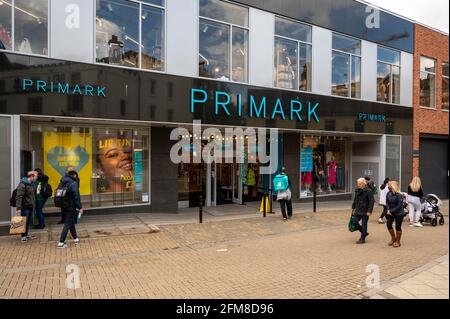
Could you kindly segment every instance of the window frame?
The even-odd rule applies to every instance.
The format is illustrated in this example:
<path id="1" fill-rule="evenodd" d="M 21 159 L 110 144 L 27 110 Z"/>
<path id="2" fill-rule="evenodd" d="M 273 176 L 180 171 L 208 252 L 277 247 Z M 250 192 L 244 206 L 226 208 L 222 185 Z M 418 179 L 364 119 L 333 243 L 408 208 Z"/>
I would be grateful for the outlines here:
<path id="1" fill-rule="evenodd" d="M 47 0 L 47 55 L 41 54 L 20 52 L 15 50 L 15 0 L 10 0 L 11 2 L 11 39 L 12 41 L 11 46 L 11 50 L 5 49 L 0 49 L 0 52 L 4 52 L 35 57 L 49 57 L 51 56 L 50 37 L 51 36 L 50 29 L 50 10 L 51 5 L 50 1 L 52 0 Z"/>
<path id="2" fill-rule="evenodd" d="M 236 3 L 224 0 L 219 0 L 237 6 L 242 7 L 247 9 L 248 17 L 249 22 L 247 27 L 211 18 L 200 15 L 200 6 L 198 6 L 197 15 L 198 19 L 197 28 L 197 57 L 196 70 L 197 78 L 219 81 L 237 83 L 246 84 L 250 84 L 250 60 L 251 62 L 250 53 L 250 7 Z M 229 75 L 228 80 L 200 76 L 200 69 L 199 65 L 200 61 L 200 24 L 202 19 L 209 21 L 229 27 L 228 51 Z M 248 45 L 246 73 L 247 82 L 233 81 L 232 77 L 233 65 L 233 28 L 237 28 L 242 29 L 247 31 L 248 35 Z"/>
<path id="3" fill-rule="evenodd" d="M 331 62 L 331 78 L 333 74 L 333 53 L 335 52 L 347 55 L 349 58 L 348 75 L 349 73 L 348 90 L 348 96 L 340 96 L 333 94 L 333 83 L 331 83 L 331 96 L 336 96 L 344 98 L 349 98 L 358 100 L 362 100 L 362 92 L 360 88 L 360 97 L 352 97 L 352 87 L 351 89 L 352 81 L 352 62 L 355 56 L 360 59 L 360 86 L 362 83 L 362 43 L 361 39 L 353 37 L 337 32 L 333 31 L 332 34 L 331 49 L 332 47 Z M 359 41 L 360 45 L 360 55 L 354 53 L 348 52 L 333 48 L 333 36 L 336 35 Z"/>
<path id="4" fill-rule="evenodd" d="M 400 76 L 399 81 L 400 83 L 401 77 L 402 63 L 401 56 L 401 52 L 397 50 L 386 47 L 381 45 L 377 45 L 377 70 L 378 68 L 378 64 L 381 63 L 389 66 L 390 73 L 389 76 L 390 83 L 389 94 L 389 100 L 388 102 L 384 101 L 378 101 L 378 97 L 376 101 L 382 103 L 387 103 L 397 105 L 401 104 L 400 101 L 398 103 L 394 103 L 393 88 L 394 74 L 393 69 L 394 71 L 394 66 L 398 67 Z M 378 48 L 381 48 L 394 51 L 398 53 L 399 53 L 399 62 L 400 63 L 396 64 L 379 59 Z M 401 85 L 399 85 L 399 98 L 401 94 Z M 377 83 L 378 81 L 378 71 L 377 73 Z M 378 96 L 378 89 L 377 91 L 377 96 Z"/>
<path id="5" fill-rule="evenodd" d="M 419 107 L 432 110 L 436 110 L 437 94 L 437 89 L 436 91 L 437 85 L 436 81 L 437 71 L 437 59 L 428 56 L 422 55 L 420 55 L 419 58 Z M 420 77 L 422 73 L 430 75 L 434 75 L 434 106 L 425 106 L 421 105 L 420 100 L 420 90 L 421 92 L 420 85 Z M 428 59 L 434 61 L 434 67 L 435 71 L 434 72 L 426 71 L 427 70 L 422 71 L 421 62 L 422 58 Z M 430 101 L 431 103 L 431 99 L 430 97 Z M 431 89 L 431 84 L 430 87 Z"/>
<path id="6" fill-rule="evenodd" d="M 443 61 L 442 64 L 442 77 L 441 82 L 442 80 L 441 87 L 441 109 L 442 111 L 449 112 L 449 108 L 445 109 L 444 110 L 442 101 L 443 97 L 443 80 L 445 79 L 449 80 L 450 76 L 448 75 L 444 75 L 443 71 L 444 67 L 444 64 L 447 64 L 447 68 L 448 68 L 449 62 L 447 61 Z"/>
<path id="7" fill-rule="evenodd" d="M 313 74 L 313 61 L 314 57 L 313 52 L 313 42 L 312 25 L 295 20 L 278 15 L 275 15 L 274 36 L 274 50 L 275 50 L 276 38 L 289 41 L 296 42 L 297 46 L 297 70 L 296 74 L 298 81 L 297 88 L 293 91 L 306 92 L 312 92 Z M 307 26 L 311 29 L 311 42 L 302 41 L 297 39 L 284 36 L 280 35 L 277 35 L 276 30 L 276 20 L 277 18 L 289 21 Z M 310 47 L 311 53 L 311 83 L 308 83 L 310 87 L 310 90 L 299 90 L 300 84 L 300 45 L 302 44 Z M 275 85 L 275 79 L 273 79 L 274 88 L 285 89 Z M 275 51 L 273 52 L 274 56 L 272 60 L 275 61 Z M 274 68 L 276 67 L 274 64 Z"/>
<path id="8" fill-rule="evenodd" d="M 147 72 L 152 72 L 166 74 L 167 72 L 167 10 L 166 6 L 167 4 L 167 0 L 164 1 L 164 6 L 160 6 L 143 2 L 138 0 L 124 0 L 127 2 L 134 3 L 139 5 L 139 19 L 138 23 L 139 45 L 138 43 L 139 51 L 139 64 L 136 68 L 125 66 L 119 65 L 115 65 L 97 62 L 96 42 L 97 38 L 97 0 L 94 0 L 94 38 L 93 55 L 94 59 L 93 64 L 98 65 L 131 70 L 135 70 Z M 163 23 L 164 30 L 164 70 L 158 70 L 146 69 L 142 68 L 142 10 L 143 6 L 155 8 L 163 10 L 164 24 Z"/>

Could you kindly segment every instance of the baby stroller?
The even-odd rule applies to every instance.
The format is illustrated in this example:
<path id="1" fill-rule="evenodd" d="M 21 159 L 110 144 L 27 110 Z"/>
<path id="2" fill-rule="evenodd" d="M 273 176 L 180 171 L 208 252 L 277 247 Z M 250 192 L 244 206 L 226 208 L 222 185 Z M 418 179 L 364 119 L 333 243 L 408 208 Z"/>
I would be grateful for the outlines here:
<path id="1" fill-rule="evenodd" d="M 419 222 L 421 223 L 425 222 L 429 222 L 433 227 L 438 225 L 444 225 L 445 221 L 444 222 L 444 217 L 440 211 L 440 206 L 442 205 L 442 201 L 434 194 L 427 194 L 421 199 L 422 207 L 422 215 Z"/>

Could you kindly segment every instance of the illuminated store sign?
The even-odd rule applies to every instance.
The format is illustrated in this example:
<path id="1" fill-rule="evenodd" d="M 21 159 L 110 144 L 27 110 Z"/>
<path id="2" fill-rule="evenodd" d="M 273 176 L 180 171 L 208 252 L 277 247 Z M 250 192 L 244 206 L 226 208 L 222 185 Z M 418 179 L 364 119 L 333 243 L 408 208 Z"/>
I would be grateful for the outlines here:
<path id="1" fill-rule="evenodd" d="M 91 85 L 79 85 L 77 84 L 73 86 L 67 83 L 53 82 L 47 82 L 43 80 L 22 79 L 22 91 L 31 91 L 41 93 L 54 93 L 72 95 L 80 95 L 102 97 L 106 97 L 106 87 L 95 86 Z"/>
<path id="2" fill-rule="evenodd" d="M 382 122 L 386 122 L 386 117 L 385 115 L 377 114 L 371 114 L 359 113 L 358 115 L 358 119 L 361 121 L 365 121 Z"/>
<path id="3" fill-rule="evenodd" d="M 251 117 L 269 119 L 295 120 L 312 122 L 311 121 L 319 122 L 319 117 L 317 113 L 319 107 L 319 103 L 315 103 L 309 102 L 305 103 L 296 99 L 291 99 L 287 104 L 283 104 L 280 98 L 277 98 L 274 105 L 269 105 L 267 97 L 255 97 L 249 94 L 248 101 L 248 116 Z M 232 102 L 232 97 L 228 92 L 214 91 L 214 115 L 221 115 L 232 116 L 232 113 L 242 118 L 243 114 L 242 95 L 237 93 L 235 102 Z M 191 113 L 195 113 L 196 110 L 204 106 L 208 102 L 208 92 L 201 89 L 191 89 L 190 108 Z"/>

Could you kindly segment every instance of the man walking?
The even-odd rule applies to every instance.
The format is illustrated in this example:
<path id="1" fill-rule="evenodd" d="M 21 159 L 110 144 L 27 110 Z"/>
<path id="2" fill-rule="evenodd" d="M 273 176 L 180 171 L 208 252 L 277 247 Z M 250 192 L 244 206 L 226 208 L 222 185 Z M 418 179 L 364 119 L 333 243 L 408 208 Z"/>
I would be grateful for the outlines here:
<path id="1" fill-rule="evenodd" d="M 69 230 L 76 245 L 80 242 L 76 232 L 75 222 L 78 217 L 78 214 L 82 215 L 83 213 L 80 196 L 77 174 L 75 171 L 69 171 L 66 176 L 63 177 L 61 181 L 61 188 L 65 189 L 66 193 L 63 200 L 64 204 L 62 208 L 63 215 L 65 216 L 64 226 L 60 238 L 60 240 L 57 246 L 59 248 L 67 248 L 65 241 Z"/>
<path id="2" fill-rule="evenodd" d="M 365 178 L 359 178 L 357 181 L 357 188 L 355 192 L 354 200 L 352 205 L 353 213 L 353 222 L 357 230 L 361 232 L 361 238 L 355 243 L 360 244 L 364 244 L 367 236 L 369 235 L 368 230 L 368 220 L 372 213 L 374 204 L 374 197 L 372 191 L 367 187 L 367 183 Z"/>
<path id="3" fill-rule="evenodd" d="M 46 202 L 53 194 L 52 189 L 49 183 L 49 177 L 43 173 L 39 167 L 34 170 L 38 173 L 38 177 L 35 183 L 35 195 L 36 199 L 35 214 L 38 219 L 39 223 L 32 229 L 45 229 L 45 217 L 43 212 L 43 208 Z"/>
<path id="4" fill-rule="evenodd" d="M 35 198 L 34 183 L 38 177 L 38 173 L 35 171 L 29 171 L 26 178 L 25 176 L 20 182 L 17 188 L 16 199 L 16 214 L 21 216 L 26 217 L 26 228 L 25 233 L 21 233 L 21 241 L 26 243 L 29 239 L 33 239 L 34 237 L 29 235 L 29 228 L 32 221 L 33 214 L 36 204 Z"/>

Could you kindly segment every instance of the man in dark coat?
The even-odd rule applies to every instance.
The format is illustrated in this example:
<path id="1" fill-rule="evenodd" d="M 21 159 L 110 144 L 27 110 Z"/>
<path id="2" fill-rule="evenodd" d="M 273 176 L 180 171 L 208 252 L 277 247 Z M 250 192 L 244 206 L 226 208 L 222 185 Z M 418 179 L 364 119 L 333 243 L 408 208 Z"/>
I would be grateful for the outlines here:
<path id="1" fill-rule="evenodd" d="M 360 244 L 364 244 L 366 238 L 369 234 L 367 230 L 368 230 L 368 220 L 372 213 L 374 205 L 375 200 L 372 191 L 367 187 L 367 183 L 364 178 L 360 178 L 357 182 L 357 188 L 355 192 L 354 200 L 352 205 L 353 213 L 353 222 L 357 230 L 361 232 L 361 238 L 355 243 Z"/>

